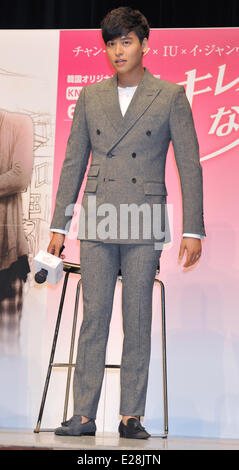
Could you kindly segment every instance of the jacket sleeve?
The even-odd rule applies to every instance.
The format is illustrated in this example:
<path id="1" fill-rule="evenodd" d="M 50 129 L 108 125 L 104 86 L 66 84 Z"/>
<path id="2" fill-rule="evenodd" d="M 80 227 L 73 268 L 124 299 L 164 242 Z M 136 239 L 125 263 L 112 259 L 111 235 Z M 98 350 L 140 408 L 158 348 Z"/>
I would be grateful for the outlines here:
<path id="1" fill-rule="evenodd" d="M 13 121 L 11 121 L 11 126 L 13 126 L 13 141 L 11 142 L 12 150 L 12 164 L 8 171 L 0 175 L 0 197 L 9 196 L 20 192 L 26 189 L 30 183 L 32 174 L 33 160 L 33 124 L 31 118 L 28 116 L 19 114 L 14 116 Z"/>
<path id="2" fill-rule="evenodd" d="M 73 207 L 77 199 L 84 177 L 91 149 L 91 146 L 86 117 L 85 108 L 85 88 L 83 88 L 77 102 L 74 113 L 70 135 L 68 139 L 65 158 L 63 164 L 61 172 L 59 184 L 57 192 L 54 212 L 51 224 L 51 228 L 56 229 L 68 230 L 73 214 Z"/>
<path id="3" fill-rule="evenodd" d="M 180 179 L 182 193 L 183 209 L 183 233 L 196 233 L 202 235 L 206 235 L 204 226 L 203 207 L 203 182 L 202 167 L 200 163 L 198 139 L 196 133 L 191 108 L 185 93 L 184 86 L 179 86 L 172 101 L 170 115 L 170 129 L 171 137 L 174 149 L 175 157 Z"/>

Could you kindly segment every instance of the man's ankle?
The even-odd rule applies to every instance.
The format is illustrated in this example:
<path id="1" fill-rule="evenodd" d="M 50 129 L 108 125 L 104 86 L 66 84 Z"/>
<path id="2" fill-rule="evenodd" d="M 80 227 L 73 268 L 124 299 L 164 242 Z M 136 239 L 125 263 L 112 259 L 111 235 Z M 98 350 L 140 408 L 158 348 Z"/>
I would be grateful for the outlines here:
<path id="1" fill-rule="evenodd" d="M 81 420 L 82 424 L 84 424 L 88 422 L 88 420 L 89 422 L 91 418 L 85 417 L 86 416 L 81 416 Z"/>
<path id="2" fill-rule="evenodd" d="M 132 418 L 136 419 L 140 419 L 140 416 L 122 416 L 122 421 L 124 425 L 128 425 L 127 424 L 128 419 Z"/>

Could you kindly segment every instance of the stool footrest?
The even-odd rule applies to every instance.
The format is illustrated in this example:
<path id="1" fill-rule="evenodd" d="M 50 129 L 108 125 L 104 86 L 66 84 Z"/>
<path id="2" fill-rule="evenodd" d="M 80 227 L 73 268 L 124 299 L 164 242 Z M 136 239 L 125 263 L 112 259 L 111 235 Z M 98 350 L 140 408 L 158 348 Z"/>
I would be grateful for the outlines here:
<path id="1" fill-rule="evenodd" d="M 74 363 L 53 363 L 52 362 L 51 367 L 74 367 L 77 365 Z M 117 364 L 105 364 L 105 368 L 120 368 L 121 366 Z"/>

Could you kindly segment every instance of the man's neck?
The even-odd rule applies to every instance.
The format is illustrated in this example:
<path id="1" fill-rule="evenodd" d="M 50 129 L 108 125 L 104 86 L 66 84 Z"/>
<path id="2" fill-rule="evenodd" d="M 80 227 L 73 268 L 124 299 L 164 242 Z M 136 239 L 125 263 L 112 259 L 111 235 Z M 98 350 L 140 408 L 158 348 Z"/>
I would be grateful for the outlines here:
<path id="1" fill-rule="evenodd" d="M 132 73 L 126 74 L 119 74 L 119 72 L 117 76 L 118 78 L 118 86 L 122 88 L 130 87 L 134 87 L 138 85 L 142 78 L 144 74 L 144 67 L 143 67 L 135 73 L 133 75 Z"/>

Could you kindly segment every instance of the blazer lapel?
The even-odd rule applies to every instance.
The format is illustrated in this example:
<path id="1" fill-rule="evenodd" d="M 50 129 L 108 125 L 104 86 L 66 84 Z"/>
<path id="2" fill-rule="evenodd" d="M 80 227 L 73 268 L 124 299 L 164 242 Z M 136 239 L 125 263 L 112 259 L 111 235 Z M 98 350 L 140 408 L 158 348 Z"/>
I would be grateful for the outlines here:
<path id="1" fill-rule="evenodd" d="M 110 79 L 105 82 L 105 87 L 100 92 L 98 96 L 100 100 L 102 109 L 105 114 L 106 114 L 110 124 L 111 124 L 115 132 L 115 135 L 117 135 L 119 127 L 124 118 L 121 112 L 118 96 L 117 81 L 117 75 L 115 75 Z"/>
<path id="2" fill-rule="evenodd" d="M 161 90 L 159 86 L 155 86 L 155 83 L 152 83 L 148 74 L 153 78 L 150 73 L 146 70 L 144 75 L 136 90 L 125 114 L 124 119 L 122 123 L 122 130 L 126 131 L 132 127 L 137 121 L 145 112 L 147 110 Z"/>
<path id="3" fill-rule="evenodd" d="M 102 107 L 114 129 L 114 136 L 112 133 L 112 143 L 109 149 L 110 152 L 130 130 L 146 111 L 160 92 L 161 88 L 159 84 L 157 84 L 154 78 L 146 68 L 145 72 L 136 90 L 124 116 L 122 115 L 119 103 L 117 84 L 117 75 L 116 75 L 110 79 L 105 88 L 103 93 L 100 93 L 100 96 Z"/>

